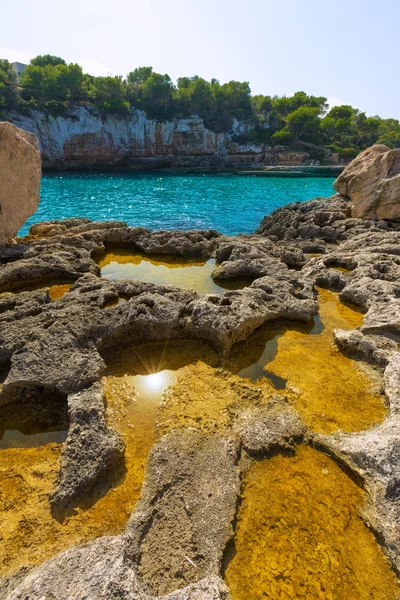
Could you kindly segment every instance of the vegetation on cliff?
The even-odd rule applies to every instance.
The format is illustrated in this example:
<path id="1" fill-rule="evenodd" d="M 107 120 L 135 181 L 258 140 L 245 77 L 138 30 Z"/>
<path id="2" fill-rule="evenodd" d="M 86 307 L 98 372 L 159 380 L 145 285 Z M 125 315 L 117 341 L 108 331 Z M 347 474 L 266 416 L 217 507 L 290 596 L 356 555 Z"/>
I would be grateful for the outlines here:
<path id="1" fill-rule="evenodd" d="M 291 145 L 304 142 L 326 147 L 343 158 L 354 157 L 362 150 L 377 142 L 393 148 L 400 147 L 400 122 L 395 119 L 382 119 L 377 116 L 368 117 L 365 113 L 348 105 L 336 106 L 330 109 L 325 97 L 310 96 L 301 91 L 289 97 L 252 95 L 248 82 L 231 81 L 222 85 L 215 79 L 208 81 L 198 76 L 178 78 L 176 86 L 167 74 L 160 74 L 153 71 L 152 67 L 139 67 L 129 73 L 125 79 L 121 76 L 107 76 L 95 77 L 84 73 L 78 64 L 68 64 L 61 58 L 49 55 L 33 58 L 18 82 L 9 62 L 0 59 L 0 110 L 26 112 L 37 108 L 53 116 L 63 114 L 74 105 L 95 106 L 105 117 L 109 114 L 128 116 L 131 107 L 141 109 L 151 118 L 163 121 L 175 118 L 184 118 L 196 114 L 204 119 L 205 126 L 216 132 L 230 131 L 235 118 L 252 126 L 246 134 L 235 137 L 238 142 L 268 143 L 274 145 Z"/>

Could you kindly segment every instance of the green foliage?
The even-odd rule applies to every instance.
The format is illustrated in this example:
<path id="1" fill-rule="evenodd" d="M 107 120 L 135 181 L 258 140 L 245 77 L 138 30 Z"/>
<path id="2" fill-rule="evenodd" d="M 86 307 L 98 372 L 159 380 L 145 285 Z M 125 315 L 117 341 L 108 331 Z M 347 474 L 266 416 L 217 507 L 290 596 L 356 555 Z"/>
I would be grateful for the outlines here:
<path id="1" fill-rule="evenodd" d="M 166 120 L 173 117 L 173 100 L 174 86 L 171 79 L 167 74 L 163 75 L 153 72 L 151 74 L 141 86 L 139 97 L 140 101 L 140 106 L 146 113 L 149 117 L 161 120 Z"/>
<path id="2" fill-rule="evenodd" d="M 0 111 L 5 110 L 11 110 L 17 108 L 18 104 L 17 81 L 16 74 L 8 60 L 0 59 Z"/>
<path id="3" fill-rule="evenodd" d="M 205 126 L 217 132 L 229 131 L 235 118 L 239 120 L 245 120 L 254 116 L 251 101 L 251 95 L 249 83 L 232 81 L 222 85 L 215 78 L 209 82 L 197 76 L 179 78 L 177 87 L 174 94 L 175 108 L 179 116 L 189 116 L 195 114 L 203 118 Z"/>
<path id="4" fill-rule="evenodd" d="M 104 115 L 111 113 L 122 115 L 129 115 L 130 105 L 126 98 L 126 87 L 121 76 L 102 76 L 100 77 L 94 77 L 89 85 L 89 90 L 88 94 L 93 103 L 100 111 Z"/>
<path id="5" fill-rule="evenodd" d="M 288 145 L 292 143 L 293 141 L 293 136 L 291 132 L 286 127 L 274 133 L 271 137 L 271 143 L 274 145 Z"/>
<path id="6" fill-rule="evenodd" d="M 128 74 L 127 78 L 127 82 L 136 85 L 142 85 L 149 79 L 153 72 L 153 67 L 138 67 L 133 71 Z"/>
<path id="7" fill-rule="evenodd" d="M 247 133 L 232 137 L 235 142 L 281 145 L 297 145 L 308 144 L 309 151 L 317 156 L 319 149 L 324 146 L 339 154 L 340 158 L 352 158 L 361 150 L 375 143 L 381 143 L 393 148 L 400 147 L 400 122 L 395 119 L 382 119 L 377 116 L 368 116 L 359 110 L 348 105 L 337 106 L 328 111 L 327 98 L 309 95 L 300 90 L 291 96 L 282 97 L 263 95 L 252 96 L 248 82 L 232 81 L 222 84 L 216 79 L 206 80 L 198 76 L 178 78 L 176 86 L 167 74 L 156 73 L 151 66 L 136 67 L 124 80 L 121 76 L 94 77 L 84 73 L 78 64 L 68 64 L 60 57 L 49 55 L 35 57 L 26 68 L 18 84 L 15 72 L 7 60 L 0 60 L 0 111 L 16 110 L 26 113 L 37 108 L 56 118 L 75 105 L 94 106 L 105 118 L 111 114 L 126 116 L 134 108 L 143 110 L 149 118 L 161 121 L 177 118 L 186 118 L 197 115 L 203 119 L 206 127 L 216 132 L 230 131 L 235 119 L 250 125 Z"/>
<path id="8" fill-rule="evenodd" d="M 28 101 L 32 107 L 46 109 L 46 107 L 52 107 L 49 113 L 56 117 L 56 113 L 61 114 L 68 104 L 72 105 L 85 98 L 85 77 L 80 66 L 76 64 L 67 64 L 61 59 L 47 55 L 33 59 L 22 74 L 20 83 L 22 87 L 21 95 L 22 99 Z M 60 107 L 55 111 L 55 106 Z"/>
<path id="9" fill-rule="evenodd" d="M 368 117 L 362 112 L 348 105 L 333 107 L 321 121 L 320 128 L 322 137 L 321 143 L 326 145 L 333 151 L 338 153 L 341 158 L 350 158 L 356 156 L 360 150 L 364 149 L 375 143 L 383 143 L 391 147 L 400 147 L 400 124 L 398 120 L 392 119 L 380 119 L 378 116 Z"/>
<path id="10" fill-rule="evenodd" d="M 53 66 L 62 65 L 66 65 L 66 63 L 62 58 L 55 56 L 47 54 L 48 55 L 40 55 L 31 60 L 30 64 L 35 66 L 44 67 L 48 65 Z"/>
<path id="11" fill-rule="evenodd" d="M 320 110 L 318 107 L 312 108 L 305 106 L 301 106 L 289 114 L 286 119 L 287 125 L 287 129 L 292 135 L 294 140 L 297 141 L 301 138 L 307 141 L 318 141 L 318 137 L 320 124 Z"/>

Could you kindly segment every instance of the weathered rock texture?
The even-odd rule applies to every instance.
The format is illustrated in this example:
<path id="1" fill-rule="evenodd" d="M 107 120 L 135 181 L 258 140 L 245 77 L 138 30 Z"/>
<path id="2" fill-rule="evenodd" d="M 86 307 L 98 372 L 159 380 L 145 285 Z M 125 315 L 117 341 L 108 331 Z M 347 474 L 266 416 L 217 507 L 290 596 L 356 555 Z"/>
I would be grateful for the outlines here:
<path id="1" fill-rule="evenodd" d="M 392 150 L 386 146 L 377 144 L 367 149 L 357 156 L 346 168 L 334 183 L 335 190 L 342 196 L 352 201 L 351 213 L 353 217 L 365 219 L 377 219 L 400 220 L 400 149 Z"/>
<path id="2" fill-rule="evenodd" d="M 7 122 L 0 122 L 0 245 L 5 244 L 16 235 L 19 229 L 36 210 L 39 202 L 41 170 L 41 160 L 36 136 L 18 128 Z"/>
<path id="3" fill-rule="evenodd" d="M 240 494 L 240 477 L 249 461 L 278 452 L 292 451 L 298 443 L 310 443 L 333 456 L 362 482 L 369 498 L 362 517 L 373 530 L 395 569 L 400 572 L 400 504 L 399 500 L 400 440 L 399 384 L 400 380 L 400 225 L 389 221 L 361 220 L 350 216 L 350 201 L 338 196 L 292 204 L 266 217 L 256 235 L 228 238 L 213 232 L 151 232 L 119 223 L 101 224 L 79 219 L 37 225 L 20 245 L 1 250 L 0 291 L 11 291 L 0 296 L 0 365 L 9 368 L 0 397 L 0 406 L 6 404 L 19 386 L 43 386 L 69 398 L 70 428 L 53 502 L 76 504 L 80 495 L 121 458 L 122 444 L 104 424 L 102 395 L 98 382 L 105 368 L 102 351 L 120 344 L 192 338 L 208 341 L 223 355 L 228 355 L 234 343 L 245 339 L 261 324 L 283 318 L 306 322 L 316 313 L 315 285 L 337 290 L 342 300 L 355 304 L 365 313 L 362 326 L 353 331 L 335 330 L 333 342 L 348 355 L 380 368 L 389 411 L 384 422 L 364 432 L 323 435 L 309 431 L 283 395 L 273 394 L 264 405 L 247 406 L 230 414 L 229 425 L 217 434 L 204 433 L 194 426 L 169 431 L 151 451 L 140 499 L 123 534 L 99 539 L 59 554 L 30 573 L 0 583 L 0 592 L 6 600 L 39 600 L 52 597 L 58 600 L 118 598 L 126 600 L 230 600 L 229 592 L 221 577 L 223 555 L 234 534 L 234 519 Z M 101 280 L 95 259 L 110 244 L 124 243 L 134 250 L 204 258 L 215 256 L 220 263 L 213 276 L 222 279 L 248 278 L 247 287 L 218 296 L 127 280 Z M 21 291 L 25 282 L 43 285 L 62 274 L 75 282 L 69 292 L 52 302 L 47 290 Z M 82 436 L 101 450 L 98 465 L 91 449 L 82 448 Z M 121 295 L 127 302 L 115 304 Z"/>
<path id="4" fill-rule="evenodd" d="M 89 496 L 93 488 L 101 478 L 104 485 L 104 480 L 123 460 L 124 443 L 115 432 L 108 429 L 105 418 L 105 398 L 100 384 L 96 383 L 90 388 L 69 396 L 68 401 L 68 409 L 70 422 L 68 436 L 62 451 L 59 480 L 56 488 L 50 497 L 51 504 L 58 510 L 67 511 L 69 507 Z"/>
<path id="5" fill-rule="evenodd" d="M 231 132 L 216 133 L 206 128 L 202 119 L 195 115 L 190 118 L 178 119 L 162 123 L 147 118 L 143 111 L 132 109 L 128 117 L 109 116 L 105 119 L 92 107 L 76 107 L 66 115 L 55 118 L 34 110 L 29 117 L 12 112 L 10 118 L 17 126 L 34 133 L 38 137 L 42 154 L 44 168 L 82 169 L 103 168 L 125 170 L 192 168 L 236 168 L 278 164 L 285 165 L 299 165 L 312 163 L 307 152 L 250 143 L 242 144 L 235 141 L 235 137 L 246 133 L 252 127 L 234 120 Z"/>

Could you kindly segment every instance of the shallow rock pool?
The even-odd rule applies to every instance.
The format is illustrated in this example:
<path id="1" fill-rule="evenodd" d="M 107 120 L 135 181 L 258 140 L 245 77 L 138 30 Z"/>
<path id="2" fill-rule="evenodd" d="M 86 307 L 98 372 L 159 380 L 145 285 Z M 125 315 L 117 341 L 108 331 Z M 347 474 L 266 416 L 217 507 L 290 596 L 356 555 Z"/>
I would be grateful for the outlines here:
<path id="1" fill-rule="evenodd" d="M 242 500 L 238 513 L 235 543 L 227 557 L 225 575 L 233 600 L 258 600 L 262 598 L 344 600 L 353 599 L 396 600 L 398 591 L 395 576 L 372 532 L 366 527 L 359 514 L 364 502 L 364 492 L 327 456 L 307 446 L 300 446 L 294 455 L 279 455 L 252 463 L 244 479 Z"/>
<path id="2" fill-rule="evenodd" d="M 229 289 L 240 289 L 251 283 L 251 281 L 238 280 L 229 282 L 213 282 L 212 273 L 216 267 L 216 260 L 211 258 L 206 261 L 186 261 L 165 256 L 151 256 L 139 253 L 135 253 L 130 249 L 114 247 L 109 249 L 99 261 L 102 276 L 108 279 L 130 279 L 162 285 L 173 286 L 184 289 L 190 289 L 202 294 L 222 294 Z"/>

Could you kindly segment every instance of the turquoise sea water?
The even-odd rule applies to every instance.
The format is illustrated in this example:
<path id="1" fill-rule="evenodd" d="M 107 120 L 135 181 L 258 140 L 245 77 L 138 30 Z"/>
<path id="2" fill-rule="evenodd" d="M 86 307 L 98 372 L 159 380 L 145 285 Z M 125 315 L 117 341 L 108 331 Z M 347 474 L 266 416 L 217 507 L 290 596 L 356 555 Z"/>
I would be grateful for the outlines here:
<path id="1" fill-rule="evenodd" d="M 20 235 L 25 235 L 30 225 L 38 222 L 69 217 L 86 217 L 96 220 L 120 220 L 134 226 L 143 226 L 153 230 L 162 229 L 216 229 L 225 234 L 251 233 L 258 227 L 263 217 L 277 208 L 294 201 L 304 201 L 320 196 L 329 196 L 333 194 L 332 186 L 333 178 L 296 178 L 240 176 L 234 174 L 198 175 L 150 174 L 90 173 L 84 174 L 63 173 L 59 174 L 47 174 L 42 178 L 40 207 L 20 231 Z"/>

